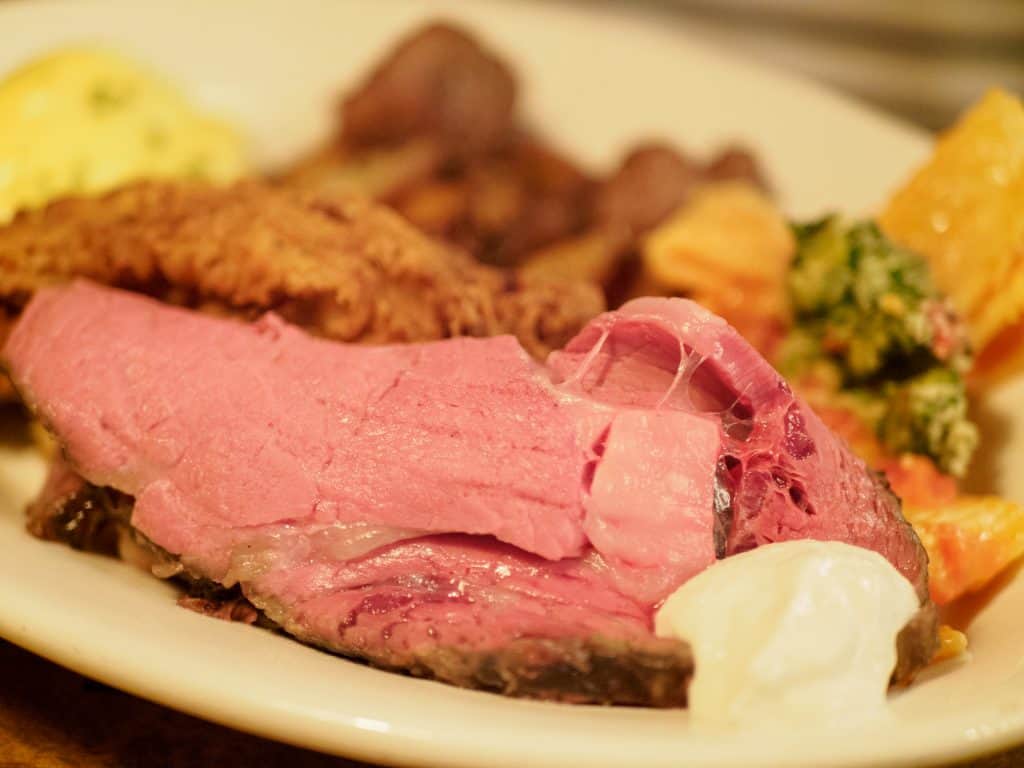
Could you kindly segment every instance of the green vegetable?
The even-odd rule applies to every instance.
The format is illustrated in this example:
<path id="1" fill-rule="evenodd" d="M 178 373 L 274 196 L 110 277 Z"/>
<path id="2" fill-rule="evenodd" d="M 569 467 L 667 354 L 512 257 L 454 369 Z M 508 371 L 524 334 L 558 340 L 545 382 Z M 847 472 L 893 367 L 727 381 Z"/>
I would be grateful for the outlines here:
<path id="1" fill-rule="evenodd" d="M 90 103 L 97 114 L 109 114 L 117 111 L 127 106 L 131 101 L 133 96 L 131 87 L 124 82 L 111 79 L 106 81 L 98 81 L 89 93 Z"/>
<path id="2" fill-rule="evenodd" d="M 970 358 L 964 334 L 956 340 L 954 349 L 937 348 L 937 331 L 933 317 L 945 312 L 943 301 L 932 285 L 927 264 L 920 257 L 889 242 L 871 221 L 848 225 L 837 217 L 830 217 L 811 225 L 796 228 L 798 250 L 789 277 L 790 296 L 798 326 L 817 341 L 823 351 L 842 365 L 846 382 L 859 383 L 877 376 L 891 377 L 896 367 L 901 375 L 913 375 L 935 365 L 946 365 L 962 372 L 969 366 Z"/>
<path id="3" fill-rule="evenodd" d="M 977 429 L 967 420 L 967 404 L 963 376 L 972 362 L 966 333 L 947 302 L 933 287 L 927 263 L 922 258 L 889 242 L 872 221 L 849 223 L 835 216 L 794 228 L 799 246 L 787 281 L 794 317 L 794 327 L 781 346 L 779 361 L 781 370 L 790 377 L 812 376 L 820 382 L 824 370 L 837 391 L 858 395 L 885 446 L 894 453 L 909 451 L 929 455 L 945 472 L 962 475 L 977 442 Z"/>
<path id="4" fill-rule="evenodd" d="M 885 444 L 933 457 L 943 470 L 955 476 L 962 476 L 977 445 L 978 433 L 976 426 L 967 418 L 967 402 L 963 378 L 951 369 L 935 368 L 906 381 L 889 383 L 886 388 L 887 409 L 878 424 L 878 433 Z"/>

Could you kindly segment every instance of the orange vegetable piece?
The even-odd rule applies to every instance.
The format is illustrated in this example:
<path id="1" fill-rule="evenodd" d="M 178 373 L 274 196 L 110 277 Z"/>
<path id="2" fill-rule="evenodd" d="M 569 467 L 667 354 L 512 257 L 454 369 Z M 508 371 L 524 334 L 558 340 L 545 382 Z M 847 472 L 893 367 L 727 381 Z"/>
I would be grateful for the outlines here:
<path id="1" fill-rule="evenodd" d="M 907 520 L 913 525 L 929 555 L 929 580 L 932 598 L 936 604 L 943 605 L 967 593 L 981 588 L 1024 553 L 1024 508 L 1010 501 L 992 496 L 961 496 L 952 502 L 936 507 L 926 508 L 907 505 L 903 509 Z"/>
<path id="2" fill-rule="evenodd" d="M 932 659 L 932 663 L 939 663 L 959 657 L 967 650 L 968 642 L 966 635 L 950 626 L 946 625 L 940 625 L 938 632 L 939 645 Z"/>
<path id="3" fill-rule="evenodd" d="M 894 492 L 901 498 L 905 506 L 931 509 L 938 508 L 954 503 L 957 496 L 957 487 L 955 479 L 942 473 L 934 463 L 927 457 L 915 454 L 904 454 L 894 458 L 887 458 L 875 466 L 884 471 Z"/>
<path id="4" fill-rule="evenodd" d="M 707 185 L 698 191 L 691 200 L 645 237 L 642 247 L 644 277 L 663 292 L 688 296 L 726 319 L 758 349 L 769 356 L 787 324 L 785 277 L 795 249 L 795 240 L 788 223 L 778 206 L 762 191 L 748 182 L 724 181 Z"/>
<path id="5" fill-rule="evenodd" d="M 975 348 L 980 353 L 974 375 L 996 377 L 1024 364 L 1024 260 L 1024 120 L 1024 103 L 1013 95 L 995 88 L 959 119 L 958 123 L 940 138 L 930 159 L 891 199 L 878 219 L 884 231 L 894 240 L 928 258 L 936 284 L 949 297 L 966 321 Z"/>

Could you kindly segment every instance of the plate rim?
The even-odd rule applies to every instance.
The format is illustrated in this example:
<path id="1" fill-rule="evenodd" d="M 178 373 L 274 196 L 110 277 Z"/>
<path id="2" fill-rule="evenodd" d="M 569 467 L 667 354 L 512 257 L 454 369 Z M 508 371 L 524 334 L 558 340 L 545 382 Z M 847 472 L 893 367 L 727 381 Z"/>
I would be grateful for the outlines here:
<path id="1" fill-rule="evenodd" d="M 123 668 L 90 658 L 76 650 L 73 643 L 62 642 L 59 635 L 36 633 L 42 623 L 13 618 L 0 606 L 0 635 L 20 646 L 88 677 L 97 679 L 137 696 L 239 730 L 308 749 L 314 749 L 357 759 L 396 765 L 472 765 L 495 755 L 484 752 L 458 756 L 453 762 L 451 754 L 435 760 L 427 752 L 438 743 L 429 739 L 414 740 L 409 736 L 350 726 L 348 740 L 342 752 L 322 741 L 316 744 L 294 737 L 295 731 L 284 728 L 268 731 L 266 725 L 256 725 L 240 714 L 181 695 L 168 695 L 167 690 L 155 690 Z M 702 56 L 728 60 L 748 70 L 760 70 L 768 79 L 797 83 L 833 103 L 844 103 L 884 125 L 924 143 L 926 134 L 853 98 L 842 95 L 800 76 L 780 73 L 710 47 L 698 41 L 686 40 L 686 44 Z M 1022 708 L 1014 724 L 992 733 L 984 733 L 976 740 L 958 739 L 959 749 L 923 756 L 919 753 L 893 756 L 873 765 L 906 766 L 961 759 L 997 751 L 1024 740 L 1024 712 Z M 576 5 L 542 6 L 538 3 L 527 3 L 516 7 L 514 13 L 548 14 L 562 18 L 591 17 L 596 14 L 617 17 L 622 15 L 602 7 Z M 14 1 L 0 7 L 0 18 L 38 6 L 34 3 Z M 118 0 L 87 0 L 73 5 L 106 6 L 132 5 Z M 38 8 L 72 8 L 72 0 L 45 0 Z M 478 6 L 509 11 L 509 6 L 496 0 L 478 0 Z M 538 765 L 561 765 L 566 763 L 556 759 L 531 761 Z M 454 13 L 455 2 L 441 5 L 447 13 Z M 654 29 L 654 22 L 627 22 Z M 349 5 L 369 5 L 366 1 L 348 0 Z M 477 692 L 461 692 L 469 695 L 494 697 Z M 401 5 L 414 5 L 413 0 L 402 0 Z M 536 705 L 561 708 L 565 705 Z M 351 663 L 338 658 L 338 663 Z M 430 685 L 442 684 L 418 681 Z"/>

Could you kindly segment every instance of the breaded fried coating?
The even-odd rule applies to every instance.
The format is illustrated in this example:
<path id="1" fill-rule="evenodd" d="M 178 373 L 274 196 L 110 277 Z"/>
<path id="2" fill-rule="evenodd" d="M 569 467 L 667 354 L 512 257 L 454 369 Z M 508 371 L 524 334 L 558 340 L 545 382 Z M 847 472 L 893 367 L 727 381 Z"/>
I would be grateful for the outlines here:
<path id="1" fill-rule="evenodd" d="M 348 342 L 396 342 L 429 340 L 461 335 L 515 334 L 527 350 L 538 357 L 561 345 L 604 306 L 598 289 L 584 283 L 535 281 L 511 271 L 485 267 L 462 252 L 427 238 L 391 211 L 360 198 L 273 187 L 261 182 L 245 182 L 226 189 L 194 184 L 149 182 L 124 187 L 101 198 L 64 200 L 20 216 L 0 231 L 0 297 L 6 327 L 39 287 L 79 277 L 142 292 L 176 304 L 248 318 L 269 310 L 320 335 Z"/>

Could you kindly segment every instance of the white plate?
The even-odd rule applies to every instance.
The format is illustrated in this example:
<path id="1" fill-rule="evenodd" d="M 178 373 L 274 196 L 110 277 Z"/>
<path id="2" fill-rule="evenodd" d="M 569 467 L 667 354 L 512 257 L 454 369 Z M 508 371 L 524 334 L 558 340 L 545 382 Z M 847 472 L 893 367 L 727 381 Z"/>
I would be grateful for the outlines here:
<path id="1" fill-rule="evenodd" d="M 42 478 L 42 462 L 32 453 L 7 450 L 0 457 L 0 635 L 89 676 L 181 710 L 272 738 L 366 760 L 422 765 L 469 766 L 759 766 L 920 765 L 992 750 L 1024 738 L 1024 583 L 1019 580 L 998 595 L 971 627 L 973 659 L 957 668 L 941 670 L 893 700 L 894 721 L 870 732 L 700 733 L 689 727 L 686 713 L 565 706 L 510 700 L 371 670 L 262 631 L 205 618 L 175 607 L 171 588 L 121 564 L 34 540 L 22 528 L 22 507 Z M 660 23 L 610 11 L 455 2 L 444 5 L 446 14 L 464 19 L 517 62 L 525 86 L 528 112 L 551 136 L 591 163 L 608 163 L 630 140 L 661 135 L 701 152 L 726 140 L 742 139 L 760 150 L 790 212 L 805 216 L 833 206 L 868 212 L 927 151 L 927 141 L 917 132 L 810 85 L 724 58 Z M 279 163 L 326 133 L 336 93 L 402 31 L 435 12 L 440 4 L 289 2 L 275 5 L 99 3 L 0 5 L 0 71 L 56 43 L 96 39 L 112 43 L 172 74 L 206 104 L 221 110 L 250 130 L 261 162 Z M 1009 391 L 994 403 L 1008 414 L 1022 397 Z M 1024 479 L 1002 488 L 1024 500 Z M 1011 468 L 1012 444 L 993 467 Z M 1018 419 L 1007 439 L 1023 446 Z"/>

